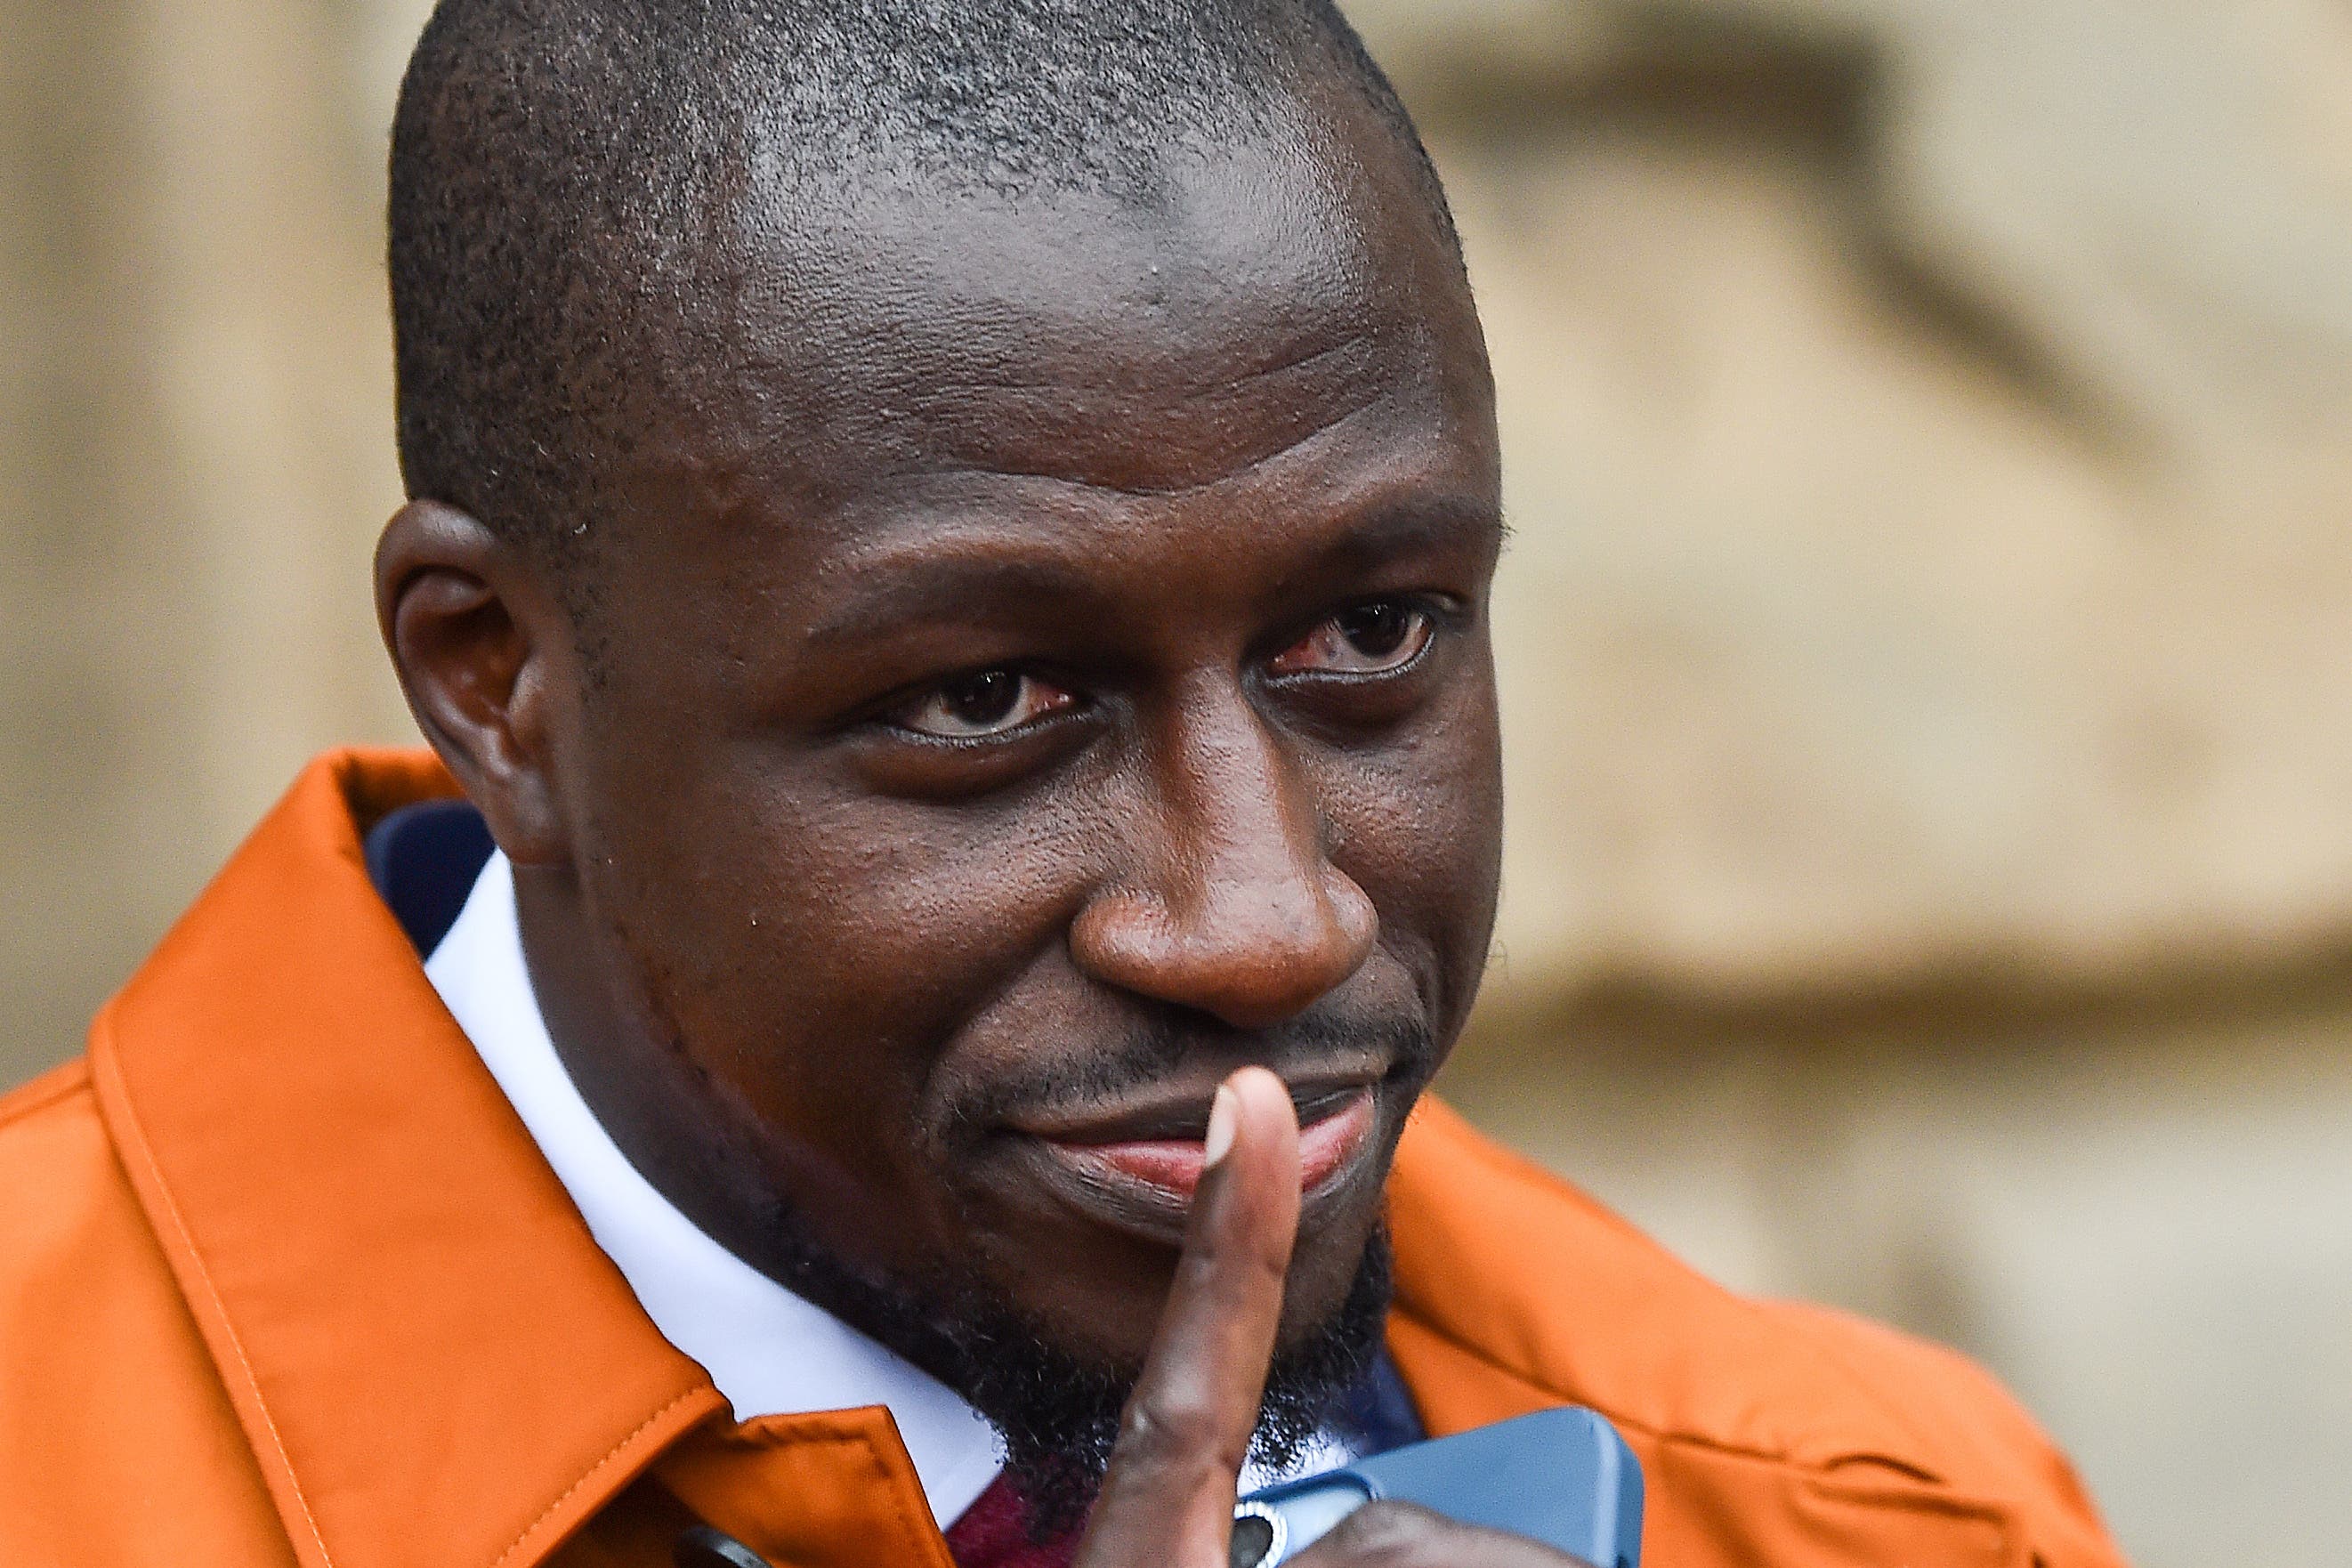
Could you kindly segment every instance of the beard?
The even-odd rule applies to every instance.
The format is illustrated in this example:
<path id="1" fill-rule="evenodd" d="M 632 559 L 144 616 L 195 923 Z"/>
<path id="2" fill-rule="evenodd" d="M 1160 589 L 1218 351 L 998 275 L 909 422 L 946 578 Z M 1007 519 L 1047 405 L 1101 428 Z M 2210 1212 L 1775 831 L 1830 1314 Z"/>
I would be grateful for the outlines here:
<path id="1" fill-rule="evenodd" d="M 913 1278 L 860 1268 L 826 1244 L 792 1204 L 774 1198 L 764 1205 L 756 1267 L 960 1394 L 996 1430 L 1004 1450 L 1006 1474 L 1024 1502 L 1031 1534 L 1043 1542 L 1082 1524 L 1107 1472 L 1126 1403 L 1142 1369 L 1072 1350 L 980 1269 L 950 1258 Z M 1375 1224 L 1339 1307 L 1274 1352 L 1247 1458 L 1270 1469 L 1287 1468 L 1370 1369 L 1381 1349 L 1392 1290 L 1392 1254 L 1385 1224 Z M 1092 1051 L 1084 1060 L 1050 1062 L 1000 1074 L 952 1109 L 950 1137 L 982 1140 L 1013 1110 L 1084 1104 L 1153 1080 L 1187 1049 L 1201 1023 L 1179 1023 L 1172 1009 L 1138 1021 L 1125 1040 Z M 1306 1016 L 1258 1034 L 1262 1052 L 1303 1057 L 1373 1047 L 1387 1060 L 1386 1089 L 1410 1107 L 1434 1076 L 1445 1051 L 1420 1019 Z M 639 976 L 639 990 L 674 1060 L 691 1064 L 663 968 L 617 920 L 608 929 Z M 752 1171 L 762 1163 L 749 1117 L 704 1128 L 704 1138 L 735 1151 L 730 1163 Z M 693 1074 L 709 1089 L 709 1074 L 694 1066 Z"/>
<path id="2" fill-rule="evenodd" d="M 879 1281 L 852 1268 L 815 1240 L 791 1213 L 781 1213 L 772 1232 L 790 1287 L 954 1389 L 994 1426 L 1003 1446 L 1006 1475 L 1026 1505 L 1028 1530 L 1041 1542 L 1074 1531 L 1082 1523 L 1107 1473 L 1124 1408 L 1141 1367 L 1115 1364 L 1070 1351 L 977 1273 L 945 1270 L 922 1281 Z M 1384 1226 L 1371 1235 L 1339 1307 L 1273 1354 L 1249 1458 L 1278 1469 L 1293 1462 L 1370 1367 L 1380 1349 L 1392 1289 L 1391 1253 Z"/>

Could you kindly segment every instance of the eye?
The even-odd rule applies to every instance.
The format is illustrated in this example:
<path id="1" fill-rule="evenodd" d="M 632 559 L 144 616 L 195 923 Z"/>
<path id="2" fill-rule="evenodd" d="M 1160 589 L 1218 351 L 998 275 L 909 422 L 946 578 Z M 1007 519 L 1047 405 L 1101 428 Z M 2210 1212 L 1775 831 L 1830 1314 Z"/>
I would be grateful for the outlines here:
<path id="1" fill-rule="evenodd" d="M 1000 667 L 957 678 L 926 693 L 891 715 L 892 721 L 902 728 L 929 737 L 952 740 L 987 739 L 1003 735 L 1076 705 L 1076 697 L 1034 676 Z"/>
<path id="2" fill-rule="evenodd" d="M 1337 614 L 1316 626 L 1308 635 L 1276 657 L 1270 667 L 1276 674 L 1381 674 L 1402 668 L 1419 656 L 1433 636 L 1434 620 L 1431 613 L 1405 600 L 1382 600 L 1365 603 Z"/>

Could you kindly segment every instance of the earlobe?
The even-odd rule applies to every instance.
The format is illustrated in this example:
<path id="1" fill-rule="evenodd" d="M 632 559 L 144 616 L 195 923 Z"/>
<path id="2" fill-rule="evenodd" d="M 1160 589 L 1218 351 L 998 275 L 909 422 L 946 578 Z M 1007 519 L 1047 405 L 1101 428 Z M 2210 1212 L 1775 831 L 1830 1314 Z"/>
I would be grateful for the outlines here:
<path id="1" fill-rule="evenodd" d="M 569 627 L 535 563 L 474 517 L 443 503 L 421 500 L 404 506 L 384 528 L 375 556 L 375 590 L 380 629 L 412 712 L 425 737 L 485 816 L 499 845 L 519 864 L 548 864 L 567 858 L 570 842 L 555 786 L 553 730 L 563 693 L 558 677 L 571 664 Z"/>

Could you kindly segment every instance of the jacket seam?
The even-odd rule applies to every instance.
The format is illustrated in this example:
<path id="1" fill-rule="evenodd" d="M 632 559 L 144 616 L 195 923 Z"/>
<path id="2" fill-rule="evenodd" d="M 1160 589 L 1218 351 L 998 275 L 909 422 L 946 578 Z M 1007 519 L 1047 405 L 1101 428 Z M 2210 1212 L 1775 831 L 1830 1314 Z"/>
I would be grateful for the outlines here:
<path id="1" fill-rule="evenodd" d="M 906 1489 L 900 1485 L 890 1485 L 884 1488 L 890 1500 L 891 1516 L 908 1539 L 930 1549 L 934 1562 L 947 1556 L 942 1531 L 926 1507 L 919 1517 L 909 1507 Z M 888 1464 L 870 1431 L 846 1433 L 833 1440 L 862 1449 L 870 1466 L 879 1479 L 888 1482 L 899 1479 L 893 1467 Z"/>
<path id="2" fill-rule="evenodd" d="M 888 1489 L 892 1498 L 891 1508 L 894 1518 L 902 1533 L 920 1546 L 932 1548 L 934 1558 L 945 1554 L 941 1547 L 944 1538 L 935 1520 L 926 1517 L 919 1520 L 908 1505 L 903 1487 L 893 1486 Z M 870 1437 L 861 1441 L 869 1460 L 876 1469 L 887 1477 L 891 1471 Z"/>
<path id="3" fill-rule="evenodd" d="M 551 1503 L 509 1543 L 495 1561 L 492 1568 L 501 1568 L 552 1518 L 578 1494 L 640 1439 L 680 1406 L 702 1395 L 705 1388 L 698 1384 L 674 1396 L 634 1428 Z"/>
<path id="4" fill-rule="evenodd" d="M 90 1071 L 86 1058 L 77 1058 L 46 1071 L 0 1097 L 0 1127 L 11 1126 L 89 1089 Z"/>
<path id="5" fill-rule="evenodd" d="M 333 1557 L 326 1544 L 240 1338 L 171 1192 L 130 1100 L 119 1063 L 110 1063 L 120 1092 L 116 1097 L 121 1125 L 116 1140 L 134 1146 L 190 1271 L 205 1294 L 205 1303 L 231 1354 L 282 1473 L 286 1488 L 325 1568 L 332 1568 Z M 93 1026 L 93 1044 L 100 1038 L 111 1042 L 110 1008 Z"/>
<path id="6" fill-rule="evenodd" d="M 1554 1398 L 1591 1408 L 1616 1425 L 1654 1440 L 1770 1464 L 1808 1476 L 1825 1477 L 1840 1464 L 1851 1460 L 1891 1461 L 1932 1485 L 1949 1486 L 1939 1478 L 1922 1474 L 1901 1457 L 1856 1448 L 1823 1464 L 1800 1459 L 1784 1451 L 1739 1445 L 1706 1434 L 1673 1429 L 1622 1414 L 1580 1393 L 1570 1393 L 1507 1363 L 1412 1309 L 1399 1307 L 1397 1315 L 1486 1366 Z"/>
<path id="7" fill-rule="evenodd" d="M 1899 1406 L 1885 1399 L 1864 1372 L 1851 1360 L 1835 1335 L 1823 1331 L 1826 1325 L 1818 1314 L 1824 1310 L 1804 1302 L 1770 1304 L 1781 1309 L 1776 1316 L 1766 1303 L 1741 1302 L 1748 1310 L 1801 1335 L 1819 1360 L 1834 1368 L 1860 1397 L 1869 1403 L 1884 1418 L 1901 1429 L 1923 1454 L 1933 1446 Z M 1900 1461 L 1938 1484 L 1951 1484 L 1941 1472 L 1915 1458 Z M 1944 1347 L 1929 1345 L 1930 1350 L 1944 1351 Z"/>
<path id="8" fill-rule="evenodd" d="M 1759 1448 L 1748 1448 L 1701 1435 L 1671 1432 L 1655 1424 L 1634 1418 L 1589 1399 L 1587 1395 L 1564 1390 L 1514 1365 L 1413 1310 L 1400 1306 L 1396 1315 L 1484 1365 L 1552 1397 L 1594 1409 L 1613 1423 L 1656 1440 L 1684 1442 L 1729 1454 L 1801 1468 L 1785 1455 Z"/>

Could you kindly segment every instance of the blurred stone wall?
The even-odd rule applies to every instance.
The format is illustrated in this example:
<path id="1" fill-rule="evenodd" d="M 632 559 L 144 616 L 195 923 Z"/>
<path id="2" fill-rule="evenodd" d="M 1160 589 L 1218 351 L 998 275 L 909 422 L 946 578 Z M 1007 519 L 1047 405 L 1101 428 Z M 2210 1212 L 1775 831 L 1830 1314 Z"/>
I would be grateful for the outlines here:
<path id="1" fill-rule="evenodd" d="M 308 754 L 333 739 L 413 736 L 374 644 L 366 574 L 373 536 L 398 494 L 391 446 L 389 338 L 381 268 L 382 146 L 388 100 L 365 12 L 283 0 L 0 0 L 0 1080 L 70 1055 L 92 1008 L 127 973 Z"/>
<path id="2" fill-rule="evenodd" d="M 1359 0 L 1349 5 L 1417 110 L 1454 195 L 1501 381 L 1515 538 L 1498 599 L 1513 814 L 1501 953 L 1448 1091 L 1487 1126 L 1592 1188 L 1731 1284 L 1847 1303 L 1962 1346 L 1991 1363 L 2075 1452 L 2146 1568 L 2352 1562 L 2352 11 L 2335 0 Z M 394 497 L 379 238 L 383 123 L 417 0 L 0 1 L 0 927 L 1 1081 L 67 1055 L 83 1020 L 313 748 L 408 733 L 368 624 L 365 554 Z"/>
<path id="3" fill-rule="evenodd" d="M 1415 106 L 1454 195 L 1500 379 L 1515 541 L 1500 590 L 1512 835 L 1499 964 L 1447 1089 L 1480 1121 L 1606 1197 L 1730 1283 L 1852 1305 L 1966 1348 L 1992 1364 L 2074 1451 L 2135 1558 L 2150 1568 L 2352 1562 L 2352 9 L 2320 0 L 1362 0 L 1354 8 Z"/>

